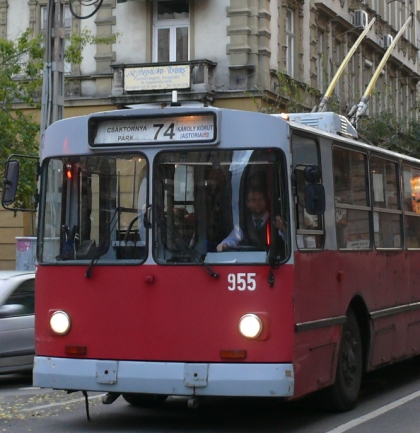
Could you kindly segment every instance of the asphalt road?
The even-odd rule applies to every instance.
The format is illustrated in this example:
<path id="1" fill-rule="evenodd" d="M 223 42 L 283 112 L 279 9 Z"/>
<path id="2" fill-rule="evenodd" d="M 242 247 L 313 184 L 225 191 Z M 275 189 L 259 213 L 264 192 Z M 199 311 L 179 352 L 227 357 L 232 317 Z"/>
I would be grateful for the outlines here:
<path id="1" fill-rule="evenodd" d="M 151 433 L 170 432 L 228 432 L 337 433 L 398 433 L 418 433 L 420 429 L 420 359 L 416 358 L 367 375 L 364 380 L 359 404 L 353 411 L 341 414 L 329 413 L 318 406 L 319 399 L 316 394 L 295 402 L 285 402 L 269 399 L 255 399 L 219 398 L 204 401 L 198 409 L 188 408 L 186 399 L 173 397 L 160 407 L 153 409 L 140 409 L 130 406 L 120 397 L 111 405 L 103 405 L 99 394 L 89 393 L 89 405 L 91 421 L 86 420 L 85 401 L 81 393 L 66 394 L 62 391 L 42 390 L 32 387 L 30 376 L 9 375 L 0 377 L 0 432 L 13 433 L 29 432 L 34 433 L 132 432 Z"/>

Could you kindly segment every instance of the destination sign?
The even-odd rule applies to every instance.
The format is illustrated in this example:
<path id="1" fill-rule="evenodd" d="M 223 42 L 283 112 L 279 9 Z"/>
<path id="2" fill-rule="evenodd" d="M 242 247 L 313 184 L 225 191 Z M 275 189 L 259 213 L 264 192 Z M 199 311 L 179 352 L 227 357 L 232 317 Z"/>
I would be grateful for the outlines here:
<path id="1" fill-rule="evenodd" d="M 186 115 L 169 117 L 147 118 L 114 119 L 110 120 L 92 119 L 96 125 L 96 134 L 92 137 L 90 144 L 94 146 L 107 145 L 123 145 L 147 143 L 150 144 L 156 143 L 205 142 L 213 142 L 216 136 L 215 127 L 215 116 L 212 114 L 202 115 Z"/>

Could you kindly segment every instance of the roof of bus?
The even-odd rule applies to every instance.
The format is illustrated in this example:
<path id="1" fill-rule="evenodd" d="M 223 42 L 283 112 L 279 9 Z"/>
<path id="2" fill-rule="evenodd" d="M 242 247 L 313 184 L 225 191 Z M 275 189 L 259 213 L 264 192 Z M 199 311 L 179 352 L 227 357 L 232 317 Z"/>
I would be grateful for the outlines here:
<path id="1" fill-rule="evenodd" d="M 348 135 L 345 135 L 324 130 L 300 122 L 298 117 L 296 120 L 288 120 L 288 122 L 293 129 L 312 134 L 317 134 L 343 144 L 349 144 L 351 145 L 367 151 L 376 152 L 394 159 L 403 159 L 409 162 L 420 164 L 420 160 L 414 157 L 383 148 L 370 143 L 362 137 L 356 137 Z M 321 113 L 314 113 L 319 115 Z"/>
<path id="2" fill-rule="evenodd" d="M 312 126 L 312 123 L 302 123 L 301 119 L 310 117 L 310 113 L 305 113 L 289 115 L 291 119 L 287 120 L 282 115 L 270 115 L 262 113 L 222 108 L 195 105 L 168 106 L 132 108 L 119 110 L 105 111 L 62 120 L 54 123 L 46 131 L 42 151 L 42 157 L 77 154 L 75 143 L 86 142 L 88 131 L 88 119 L 93 118 L 103 118 L 118 119 L 131 118 L 137 116 L 144 116 L 148 117 L 174 115 L 182 112 L 186 114 L 193 113 L 214 112 L 219 117 L 224 118 L 223 122 L 224 132 L 236 129 L 241 132 L 241 138 L 246 137 L 247 141 L 256 140 L 260 143 L 267 131 L 267 125 L 278 131 L 287 128 L 287 124 L 294 129 L 314 135 L 322 136 L 343 144 L 348 144 L 366 150 L 374 151 L 395 159 L 401 158 L 411 163 L 420 163 L 418 159 L 372 145 L 350 134 L 343 134 L 343 130 L 333 132 Z M 339 122 L 343 123 L 345 118 L 334 113 L 314 113 L 318 118 L 323 115 L 328 116 L 335 116 L 340 118 Z M 111 148 L 101 149 L 109 153 Z M 62 142 L 62 148 L 57 144 Z M 279 122 L 276 127 L 276 121 Z M 67 127 L 63 128 L 65 123 Z"/>

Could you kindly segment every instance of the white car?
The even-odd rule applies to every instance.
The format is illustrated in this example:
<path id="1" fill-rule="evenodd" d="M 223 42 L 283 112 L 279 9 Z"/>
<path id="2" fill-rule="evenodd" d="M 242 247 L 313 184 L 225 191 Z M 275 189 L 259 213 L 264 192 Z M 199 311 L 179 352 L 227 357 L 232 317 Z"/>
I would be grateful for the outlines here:
<path id="1" fill-rule="evenodd" d="M 34 297 L 35 273 L 30 271 L 0 271 L 0 374 L 4 374 L 31 371 L 33 367 L 34 354 L 35 350 L 34 337 Z"/>

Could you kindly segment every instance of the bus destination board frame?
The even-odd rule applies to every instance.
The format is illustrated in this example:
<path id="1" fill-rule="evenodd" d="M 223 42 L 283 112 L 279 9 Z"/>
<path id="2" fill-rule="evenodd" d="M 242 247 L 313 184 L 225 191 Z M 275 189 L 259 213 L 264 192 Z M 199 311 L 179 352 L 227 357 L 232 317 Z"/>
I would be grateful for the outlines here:
<path id="1" fill-rule="evenodd" d="M 95 148 L 132 146 L 169 145 L 178 144 L 193 145 L 216 145 L 218 141 L 218 116 L 213 112 L 205 112 L 201 111 L 181 114 L 176 113 L 141 115 L 135 114 L 127 116 L 123 120 L 117 116 L 91 116 L 88 121 L 88 142 L 90 147 Z"/>

